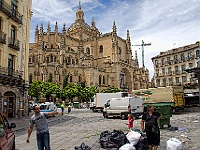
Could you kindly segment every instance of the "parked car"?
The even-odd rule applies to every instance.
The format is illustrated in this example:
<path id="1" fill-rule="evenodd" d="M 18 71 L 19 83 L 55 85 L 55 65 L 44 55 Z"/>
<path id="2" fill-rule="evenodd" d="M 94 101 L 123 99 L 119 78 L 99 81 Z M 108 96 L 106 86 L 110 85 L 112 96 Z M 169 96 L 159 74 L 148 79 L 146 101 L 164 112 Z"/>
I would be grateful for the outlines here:
<path id="1" fill-rule="evenodd" d="M 4 113 L 0 112 L 0 150 L 15 150 L 15 134 L 13 130 L 11 129 L 14 128 L 16 127 L 16 124 L 14 123 L 9 124 L 7 119 L 6 118 L 3 114 Z"/>

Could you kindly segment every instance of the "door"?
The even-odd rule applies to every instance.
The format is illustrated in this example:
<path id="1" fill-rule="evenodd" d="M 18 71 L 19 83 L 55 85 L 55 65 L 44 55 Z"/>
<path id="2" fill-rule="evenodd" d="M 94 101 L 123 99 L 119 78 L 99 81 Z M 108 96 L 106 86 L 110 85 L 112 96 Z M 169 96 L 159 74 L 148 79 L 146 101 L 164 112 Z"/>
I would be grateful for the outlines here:
<path id="1" fill-rule="evenodd" d="M 13 118 L 14 116 L 14 97 L 9 97 L 8 100 L 8 118 Z"/>

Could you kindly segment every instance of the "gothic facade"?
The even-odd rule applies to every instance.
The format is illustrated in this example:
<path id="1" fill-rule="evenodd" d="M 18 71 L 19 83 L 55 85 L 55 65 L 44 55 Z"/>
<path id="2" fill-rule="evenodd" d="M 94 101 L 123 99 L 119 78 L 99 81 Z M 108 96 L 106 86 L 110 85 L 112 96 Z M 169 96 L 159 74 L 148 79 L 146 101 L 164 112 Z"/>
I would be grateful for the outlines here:
<path id="1" fill-rule="evenodd" d="M 68 77 L 68 82 L 75 83 L 85 82 L 85 86 L 98 86 L 99 90 L 101 90 L 110 86 L 114 86 L 124 91 L 131 91 L 134 89 L 147 88 L 149 81 L 149 71 L 145 67 L 139 68 L 137 54 L 135 59 L 132 58 L 132 54 L 130 37 L 128 29 L 126 40 L 117 35 L 117 28 L 115 22 L 113 23 L 112 32 L 104 34 L 101 33 L 96 26 L 93 18 L 91 26 L 84 21 L 84 14 L 80 4 L 76 13 L 76 20 L 66 31 L 66 25 L 64 24 L 61 32 L 58 31 L 58 25 L 56 21 L 55 29 L 52 33 L 50 23 L 48 24 L 47 31 L 44 32 L 43 24 L 41 24 L 39 29 L 38 25 L 35 30 L 35 43 L 30 43 L 29 58 L 29 83 L 40 80 L 41 81 L 50 81 L 59 84 L 62 89 L 64 77 Z"/>

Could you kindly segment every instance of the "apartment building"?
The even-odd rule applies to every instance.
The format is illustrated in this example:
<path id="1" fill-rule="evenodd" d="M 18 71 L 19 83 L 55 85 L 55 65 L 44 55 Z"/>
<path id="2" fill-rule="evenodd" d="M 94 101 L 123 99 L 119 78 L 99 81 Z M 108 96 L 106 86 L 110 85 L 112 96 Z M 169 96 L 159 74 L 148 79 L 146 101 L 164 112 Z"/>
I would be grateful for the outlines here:
<path id="1" fill-rule="evenodd" d="M 26 88 L 28 79 L 28 64 L 29 48 L 30 26 L 30 22 L 32 14 L 31 8 L 32 0 L 0 0 L 0 109 L 6 116 L 11 118 L 16 116 L 20 113 L 24 115 L 27 102 L 26 98 L 27 96 Z"/>
<path id="2" fill-rule="evenodd" d="M 195 84 L 197 83 L 197 79 L 191 73 L 187 73 L 185 70 L 199 66 L 200 58 L 200 51 L 199 42 L 196 42 L 196 43 L 169 50 L 164 52 L 160 52 L 160 54 L 154 57 L 152 57 L 152 61 L 154 66 L 154 85 L 155 87 L 164 86 L 178 85 Z"/>

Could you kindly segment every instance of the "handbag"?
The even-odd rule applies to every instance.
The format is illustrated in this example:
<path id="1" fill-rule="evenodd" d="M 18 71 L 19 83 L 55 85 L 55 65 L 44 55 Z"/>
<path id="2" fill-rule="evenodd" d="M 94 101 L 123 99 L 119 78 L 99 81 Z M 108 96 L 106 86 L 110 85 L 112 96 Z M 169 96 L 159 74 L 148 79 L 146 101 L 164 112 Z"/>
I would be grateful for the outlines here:
<path id="1" fill-rule="evenodd" d="M 159 132 L 159 127 L 154 125 L 152 127 L 152 132 L 158 134 Z"/>

